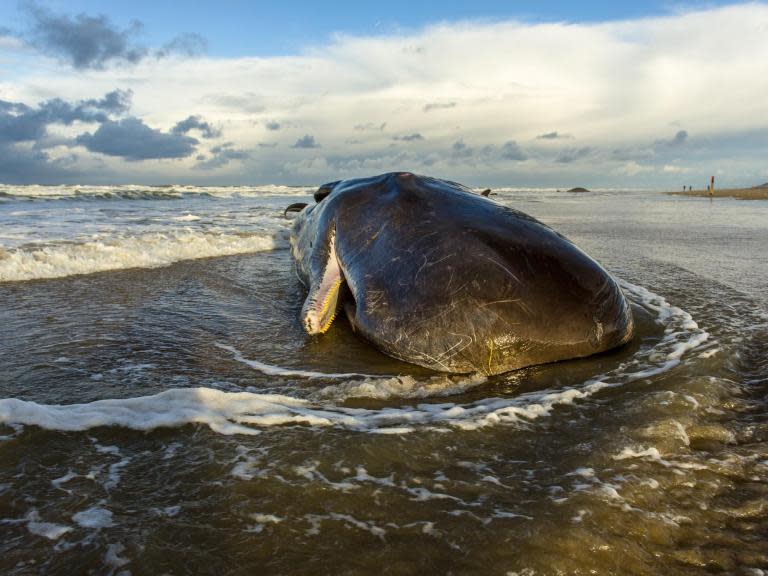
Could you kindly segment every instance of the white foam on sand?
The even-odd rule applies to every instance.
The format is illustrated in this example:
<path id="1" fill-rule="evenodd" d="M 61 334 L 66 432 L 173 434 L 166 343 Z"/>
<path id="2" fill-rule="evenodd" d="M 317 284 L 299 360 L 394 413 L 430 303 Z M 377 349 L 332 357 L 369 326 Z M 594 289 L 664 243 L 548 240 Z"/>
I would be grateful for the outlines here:
<path id="1" fill-rule="evenodd" d="M 166 232 L 154 232 L 128 236 L 114 236 L 81 242 L 62 242 L 47 244 L 29 244 L 9 250 L 0 250 L 0 282 L 63 277 L 78 274 L 86 274 L 103 271 L 133 268 L 152 268 L 166 266 L 178 261 L 271 250 L 286 245 L 283 235 L 218 233 L 185 229 Z"/>
<path id="2" fill-rule="evenodd" d="M 30 533 L 47 538 L 51 540 L 56 540 L 66 533 L 72 531 L 71 527 L 50 522 L 41 521 L 39 514 L 36 510 L 32 510 L 25 519 L 27 522 L 27 528 Z"/>
<path id="3" fill-rule="evenodd" d="M 131 562 L 129 559 L 119 555 L 124 552 L 126 549 L 123 544 L 118 542 L 118 543 L 109 544 L 104 557 L 104 563 L 114 569 L 117 569 Z"/>
<path id="4" fill-rule="evenodd" d="M 355 380 L 327 386 L 313 394 L 313 398 L 342 402 L 348 399 L 355 398 L 387 399 L 394 398 L 423 398 L 455 395 L 488 381 L 486 376 L 479 374 L 457 376 L 443 375 L 435 376 L 425 380 L 410 376 L 370 377 L 363 380 Z"/>
<path id="5" fill-rule="evenodd" d="M 708 334 L 699 328 L 688 313 L 667 303 L 663 298 L 637 286 L 622 282 L 622 287 L 635 302 L 656 313 L 658 322 L 665 327 L 664 335 L 654 346 L 641 348 L 631 360 L 576 387 L 532 392 L 509 398 L 491 397 L 464 404 L 448 402 L 418 404 L 377 409 L 351 408 L 333 403 L 351 396 L 394 397 L 419 397 L 418 380 L 395 385 L 390 377 L 352 382 L 327 388 L 308 400 L 285 395 L 244 392 L 227 392 L 210 388 L 171 389 L 154 395 L 133 398 L 100 400 L 85 404 L 45 405 L 13 398 L 0 399 L 0 423 L 31 425 L 53 430 L 80 431 L 100 426 L 117 426 L 140 430 L 180 426 L 192 423 L 204 424 L 221 434 L 257 434 L 270 427 L 292 425 L 319 427 L 336 427 L 365 432 L 403 434 L 426 428 L 443 431 L 453 429 L 470 430 L 499 425 L 520 425 L 549 415 L 555 408 L 585 401 L 601 390 L 617 387 L 669 370 L 681 362 L 682 356 L 708 339 Z M 295 375 L 297 371 L 277 371 L 276 376 Z M 423 383 L 429 391 L 430 379 Z M 467 377 L 468 385 L 472 385 L 472 377 Z M 220 346 L 235 353 L 235 349 Z"/>
<path id="6" fill-rule="evenodd" d="M 111 511 L 101 507 L 95 506 L 74 514 L 72 518 L 77 524 L 84 528 L 98 529 L 110 527 L 114 525 L 112 519 L 113 515 Z"/>

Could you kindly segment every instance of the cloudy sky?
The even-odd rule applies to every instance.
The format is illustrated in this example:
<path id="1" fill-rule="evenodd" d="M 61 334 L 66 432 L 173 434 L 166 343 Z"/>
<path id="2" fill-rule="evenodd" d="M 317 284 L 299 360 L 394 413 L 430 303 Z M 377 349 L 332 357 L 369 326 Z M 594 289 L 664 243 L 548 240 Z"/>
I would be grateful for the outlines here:
<path id="1" fill-rule="evenodd" d="M 576 186 L 654 188 L 702 187 L 713 173 L 721 186 L 755 185 L 768 179 L 768 3 L 635 3 L 628 9 L 618 3 L 498 2 L 434 2 L 431 7 L 395 0 L 373 8 L 359 2 L 318 3 L 287 0 L 268 7 L 252 2 L 199 2 L 181 14 L 177 3 L 163 0 L 116 3 L 88 0 L 0 2 L 0 183 L 70 183 L 309 184 L 394 170 L 406 170 L 458 180 L 473 186 Z"/>

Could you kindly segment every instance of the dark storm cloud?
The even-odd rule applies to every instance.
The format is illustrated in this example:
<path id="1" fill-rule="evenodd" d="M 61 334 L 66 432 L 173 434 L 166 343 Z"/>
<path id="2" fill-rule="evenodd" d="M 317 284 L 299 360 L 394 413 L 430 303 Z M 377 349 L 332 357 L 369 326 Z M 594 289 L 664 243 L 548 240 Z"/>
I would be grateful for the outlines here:
<path id="1" fill-rule="evenodd" d="M 77 69 L 101 69 L 111 63 L 127 63 L 134 64 L 151 55 L 157 58 L 161 58 L 176 54 L 184 56 L 194 56 L 206 51 L 207 41 L 200 34 L 188 33 L 180 34 L 160 48 L 153 51 L 136 41 L 143 28 L 143 24 L 137 20 L 132 21 L 128 27 L 122 28 L 111 22 L 107 16 L 100 14 L 94 16 L 82 13 L 73 16 L 55 13 L 34 2 L 27 2 L 22 5 L 30 20 L 29 30 L 25 33 L 9 31 L 12 35 L 26 40 L 38 50 L 67 62 Z"/>
<path id="2" fill-rule="evenodd" d="M 585 157 L 592 153 L 592 147 L 582 147 L 580 148 L 571 148 L 562 150 L 555 160 L 558 163 L 572 163 Z"/>
<path id="3" fill-rule="evenodd" d="M 511 140 L 504 143 L 501 149 L 501 157 L 507 160 L 519 161 L 523 161 L 527 159 L 527 156 L 516 142 Z"/>
<path id="4" fill-rule="evenodd" d="M 432 110 L 441 109 L 448 109 L 456 107 L 457 103 L 455 102 L 444 102 L 442 103 L 438 102 L 433 103 L 429 103 L 424 106 L 423 111 L 428 112 Z"/>
<path id="5" fill-rule="evenodd" d="M 77 121 L 92 123 L 100 123 L 108 121 L 110 116 L 122 114 L 129 109 L 132 93 L 128 91 L 116 90 L 99 99 L 84 100 L 73 104 L 57 98 L 43 102 L 36 107 L 31 107 L 24 104 L 0 100 L 0 142 L 38 142 L 46 136 L 48 125 L 70 125 Z"/>
<path id="6" fill-rule="evenodd" d="M 542 134 L 536 136 L 536 139 L 550 140 L 563 139 L 568 139 L 573 137 L 567 134 L 562 134 L 556 131 Z"/>
<path id="7" fill-rule="evenodd" d="M 394 136 L 392 140 L 400 141 L 404 141 L 409 142 L 426 140 L 420 133 L 413 133 L 405 135 L 398 136 Z"/>
<path id="8" fill-rule="evenodd" d="M 167 133 L 151 128 L 138 118 L 130 117 L 117 121 L 109 121 L 102 123 L 94 133 L 84 133 L 77 137 L 76 142 L 91 151 L 111 156 L 117 156 L 132 161 L 155 159 L 171 159 L 188 157 L 195 152 L 198 140 L 183 134 Z"/>
<path id="9" fill-rule="evenodd" d="M 244 160 L 250 158 L 250 154 L 245 150 L 234 148 L 232 141 L 218 146 L 211 148 L 212 157 L 208 159 L 197 157 L 201 161 L 196 164 L 195 168 L 202 169 L 214 169 L 225 165 L 234 160 Z"/>
<path id="10" fill-rule="evenodd" d="M 270 131 L 277 131 L 281 129 L 281 125 L 279 122 L 275 121 L 268 121 L 265 123 L 265 127 Z"/>
<path id="11" fill-rule="evenodd" d="M 171 132 L 174 134 L 186 134 L 192 130 L 198 130 L 203 138 L 216 138 L 221 136 L 221 130 L 217 128 L 205 121 L 200 116 L 192 115 L 187 118 L 179 122 L 172 128 Z"/>
<path id="12" fill-rule="evenodd" d="M 315 140 L 314 136 L 310 135 L 306 135 L 296 140 L 297 141 L 290 147 L 296 149 L 305 149 L 318 148 L 321 146 Z"/>

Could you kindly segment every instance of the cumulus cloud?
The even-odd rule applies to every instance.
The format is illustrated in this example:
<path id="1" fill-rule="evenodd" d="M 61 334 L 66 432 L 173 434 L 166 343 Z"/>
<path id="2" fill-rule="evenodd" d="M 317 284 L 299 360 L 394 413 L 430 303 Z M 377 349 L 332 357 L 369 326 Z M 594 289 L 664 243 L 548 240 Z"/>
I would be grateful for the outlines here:
<path id="1" fill-rule="evenodd" d="M 139 21 L 133 21 L 128 28 L 123 29 L 117 28 L 105 15 L 91 16 L 81 13 L 74 17 L 53 13 L 35 3 L 27 3 L 26 7 L 32 19 L 31 35 L 31 43 L 40 50 L 69 62 L 72 66 L 79 69 L 92 68 L 100 68 L 112 61 L 139 62 L 147 53 L 147 49 L 137 44 L 133 40 L 141 31 L 143 26 Z"/>
<path id="2" fill-rule="evenodd" d="M 667 164 L 663 166 L 662 171 L 666 173 L 677 174 L 681 174 L 689 172 L 689 170 L 687 167 L 676 165 Z"/>
<path id="3" fill-rule="evenodd" d="M 291 56 L 185 59 L 171 66 L 146 56 L 139 66 L 113 66 L 109 59 L 100 70 L 74 76 L 67 67 L 42 73 L 32 65 L 1 85 L 5 100 L 37 103 L 41 88 L 74 102 L 113 86 L 132 87 L 144 121 L 154 127 L 172 127 L 180 119 L 196 113 L 214 126 L 223 126 L 235 149 L 260 151 L 243 160 L 237 177 L 249 181 L 327 181 L 361 175 L 378 168 L 428 167 L 432 174 L 470 183 L 481 179 L 483 186 L 560 183 L 576 171 L 594 186 L 638 183 L 660 185 L 680 177 L 663 170 L 664 165 L 679 165 L 708 174 L 716 166 L 725 171 L 723 177 L 764 179 L 766 144 L 755 137 L 746 148 L 747 134 L 768 132 L 768 100 L 758 96 L 768 93 L 768 75 L 757 73 L 768 59 L 768 4 L 753 3 L 698 10 L 679 10 L 664 16 L 612 22 L 566 23 L 508 21 L 443 23 L 421 29 L 376 36 L 336 36 L 329 42 Z M 277 148 L 259 148 L 273 118 L 279 118 L 282 134 L 289 125 L 303 130 Z M 404 159 L 392 154 L 392 135 L 428 134 L 417 146 L 393 146 L 417 154 Z M 194 156 L 166 166 L 168 179 L 181 180 L 195 163 Z M 289 148 L 304 132 L 323 147 L 304 155 Z M 524 162 L 503 157 L 505 142 L 523 143 Z M 134 164 L 123 172 L 133 180 L 145 173 Z M 590 146 L 571 146 L 565 135 L 575 135 Z M 695 137 L 674 137 L 683 128 Z M 137 37 L 129 36 L 127 47 L 137 46 Z M 507 155 L 520 157 L 512 147 Z M 670 130 L 671 118 L 680 123 Z M 182 136 L 203 136 L 193 131 Z"/>
<path id="4" fill-rule="evenodd" d="M 78 155 L 70 154 L 52 158 L 46 149 L 62 144 L 67 147 L 71 142 L 66 138 L 52 138 L 48 130 L 55 126 L 71 126 L 78 122 L 92 124 L 106 122 L 111 116 L 123 114 L 130 108 L 131 91 L 115 90 L 98 99 L 89 99 L 71 103 L 58 98 L 44 101 L 35 106 L 30 106 L 23 103 L 0 100 L 0 181 L 11 183 L 58 183 L 82 175 L 77 166 Z"/>
<path id="5" fill-rule="evenodd" d="M 676 134 L 670 143 L 675 146 L 681 145 L 687 141 L 688 137 L 688 132 L 684 130 L 679 130 Z"/>
<path id="6" fill-rule="evenodd" d="M 299 138 L 291 147 L 295 149 L 306 149 L 319 148 L 320 146 L 312 135 L 306 135 Z"/>
<path id="7" fill-rule="evenodd" d="M 619 167 L 618 172 L 626 175 L 632 177 L 645 172 L 653 171 L 653 167 L 639 164 L 638 162 L 634 161 L 628 161 Z"/>
<path id="8" fill-rule="evenodd" d="M 235 148 L 233 142 L 228 142 L 221 145 L 213 147 L 211 151 L 212 156 L 209 158 L 197 156 L 199 161 L 195 166 L 197 168 L 207 170 L 218 168 L 226 165 L 235 160 L 245 160 L 251 157 L 249 152 L 245 150 Z"/>
<path id="9" fill-rule="evenodd" d="M 471 157 L 474 153 L 474 149 L 470 147 L 461 139 L 453 143 L 451 147 L 451 155 L 455 158 L 467 158 Z"/>
<path id="10" fill-rule="evenodd" d="M 130 161 L 136 161 L 152 159 L 173 159 L 191 156 L 195 151 L 198 140 L 183 134 L 167 133 L 149 127 L 140 119 L 133 117 L 129 117 L 118 121 L 106 121 L 93 133 L 87 132 L 77 137 L 75 141 L 90 151 L 110 156 L 118 156 Z"/>
<path id="11" fill-rule="evenodd" d="M 523 152 L 519 145 L 514 141 L 507 141 L 502 147 L 501 157 L 507 160 L 519 161 L 523 161 L 527 159 L 527 155 Z"/>
<path id="12" fill-rule="evenodd" d="M 199 34 L 195 33 L 182 33 L 168 42 L 161 48 L 155 51 L 155 56 L 161 58 L 173 55 L 178 55 L 190 57 L 200 56 L 206 52 L 208 47 L 207 40 Z"/>
<path id="13" fill-rule="evenodd" d="M 194 33 L 183 33 L 177 36 L 158 49 L 152 50 L 138 41 L 144 27 L 140 21 L 134 20 L 125 28 L 116 25 L 105 15 L 90 15 L 83 13 L 73 16 L 55 13 L 33 1 L 22 4 L 30 20 L 30 27 L 26 33 L 5 29 L 7 34 L 25 39 L 33 46 L 42 52 L 68 63 L 76 69 L 102 69 L 111 64 L 127 63 L 135 64 L 149 56 L 162 58 L 175 54 L 185 56 L 198 56 L 207 49 L 207 41 L 201 35 Z"/>
<path id="14" fill-rule="evenodd" d="M 0 181 L 9 184 L 57 184 L 83 176 L 82 171 L 78 170 L 75 165 L 76 157 L 69 157 L 62 160 L 58 159 L 53 159 L 44 151 L 33 149 L 21 149 L 0 143 Z"/>
<path id="15" fill-rule="evenodd" d="M 176 124 L 171 131 L 174 134 L 186 134 L 192 130 L 198 130 L 203 138 L 216 138 L 221 136 L 221 130 L 213 126 L 209 123 L 203 120 L 200 116 L 192 115 Z"/>
<path id="16" fill-rule="evenodd" d="M 683 145 L 687 142 L 689 134 L 686 130 L 679 130 L 674 136 L 674 137 L 668 140 L 658 140 L 655 142 L 656 146 L 679 147 Z"/>
<path id="17" fill-rule="evenodd" d="M 0 142 L 12 143 L 27 142 L 39 142 L 46 136 L 49 126 L 58 124 L 70 127 L 76 121 L 87 123 L 99 123 L 107 121 L 111 115 L 125 113 L 130 107 L 132 93 L 128 91 L 116 90 L 106 94 L 103 98 L 83 100 L 73 104 L 58 98 L 45 101 L 34 108 L 23 103 L 0 100 Z"/>
<path id="18" fill-rule="evenodd" d="M 272 121 L 267 121 L 265 122 L 265 126 L 268 130 L 273 131 L 277 131 L 281 129 L 281 125 L 278 121 L 270 120 Z"/>
<path id="19" fill-rule="evenodd" d="M 80 103 L 80 108 L 85 108 L 90 107 L 105 111 L 114 114 L 121 114 L 126 112 L 131 108 L 133 94 L 133 90 L 123 90 L 117 89 L 108 93 L 102 98 L 97 100 L 91 99 L 85 100 Z"/>
<path id="20" fill-rule="evenodd" d="M 570 148 L 562 150 L 558 155 L 555 162 L 563 164 L 572 163 L 585 158 L 593 152 L 593 148 L 589 147 L 581 147 L 579 148 Z"/>
<path id="21" fill-rule="evenodd" d="M 126 115 L 130 110 L 133 93 L 128 90 L 113 90 L 102 97 L 69 102 L 60 98 L 53 98 L 32 106 L 19 102 L 0 100 L 0 181 L 12 183 L 53 183 L 67 181 L 83 175 L 77 164 L 82 160 L 80 153 L 66 152 L 79 146 L 99 155 L 118 157 L 133 162 L 157 159 L 178 159 L 193 156 L 200 141 L 187 134 L 195 130 L 202 138 L 216 138 L 222 131 L 195 114 L 177 123 L 167 132 L 150 127 L 138 118 Z M 246 151 L 229 143 L 211 148 L 211 158 L 199 158 L 199 167 L 209 169 L 223 166 L 234 160 L 244 160 L 250 156 Z M 82 130 L 81 124 L 97 125 L 97 129 L 72 136 L 72 130 Z M 58 127 L 69 127 L 69 135 L 61 134 Z M 48 152 L 54 148 L 54 156 Z"/>

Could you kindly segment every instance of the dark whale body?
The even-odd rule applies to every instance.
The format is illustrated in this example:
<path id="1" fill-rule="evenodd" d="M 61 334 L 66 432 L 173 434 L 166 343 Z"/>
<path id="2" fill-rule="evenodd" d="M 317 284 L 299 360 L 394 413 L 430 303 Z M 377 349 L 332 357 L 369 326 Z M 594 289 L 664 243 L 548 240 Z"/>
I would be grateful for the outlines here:
<path id="1" fill-rule="evenodd" d="M 526 214 L 501 205 L 456 183 L 405 173 L 390 173 L 370 178 L 345 180 L 320 187 L 315 195 L 316 204 L 302 208 L 294 223 L 290 240 L 298 277 L 310 291 L 302 310 L 302 323 L 309 334 L 325 333 L 342 307 L 354 331 L 385 353 L 402 360 L 444 372 L 497 374 L 526 366 L 591 355 L 625 344 L 633 335 L 632 313 L 614 279 L 596 262 L 563 236 Z"/>

